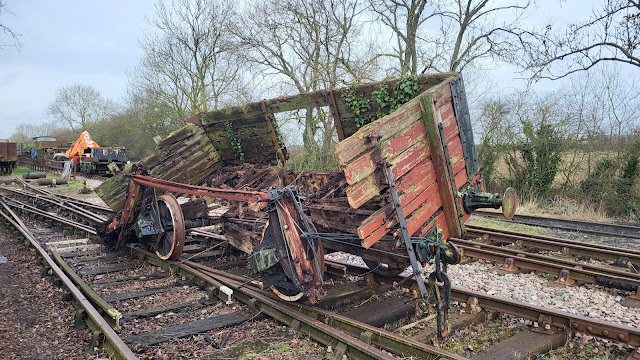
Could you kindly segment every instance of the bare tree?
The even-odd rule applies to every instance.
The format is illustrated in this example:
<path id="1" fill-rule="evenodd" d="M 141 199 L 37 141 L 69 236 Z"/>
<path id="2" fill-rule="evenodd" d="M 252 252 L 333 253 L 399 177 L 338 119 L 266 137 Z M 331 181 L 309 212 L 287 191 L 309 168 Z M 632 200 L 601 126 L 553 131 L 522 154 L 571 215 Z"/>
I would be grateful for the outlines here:
<path id="1" fill-rule="evenodd" d="M 54 136 L 62 130 L 60 126 L 53 122 L 48 122 L 46 123 L 37 124 L 29 123 L 22 123 L 18 124 L 11 135 L 9 139 L 15 142 L 31 142 L 34 137 L 41 136 Z"/>
<path id="2" fill-rule="evenodd" d="M 594 10 L 590 18 L 571 24 L 565 29 L 554 29 L 552 24 L 548 24 L 543 31 L 524 33 L 522 37 L 522 47 L 526 56 L 518 55 L 518 61 L 526 61 L 525 69 L 533 79 L 545 78 L 552 79 L 559 79 L 576 72 L 590 69 L 597 64 L 603 62 L 613 62 L 640 67 L 640 0 L 610 0 L 604 1 L 602 7 Z"/>
<path id="3" fill-rule="evenodd" d="M 7 47 L 13 47 L 20 48 L 21 44 L 20 43 L 20 35 L 4 24 L 0 22 L 0 35 L 4 35 L 1 37 L 6 37 L 9 39 L 9 43 L 3 43 L 7 40 L 0 40 L 0 49 Z M 4 14 L 9 14 L 13 15 L 13 13 L 7 8 L 7 4 L 6 0 L 0 0 L 0 17 Z"/>
<path id="4" fill-rule="evenodd" d="M 55 97 L 50 103 L 47 109 L 47 114 L 59 121 L 65 123 L 74 131 L 78 133 L 87 130 L 89 126 L 99 120 L 107 117 L 115 112 L 117 105 L 112 101 L 104 98 L 98 90 L 91 86 L 77 83 L 65 86 L 56 90 Z"/>
<path id="5" fill-rule="evenodd" d="M 353 40 L 360 28 L 357 17 L 363 10 L 355 0 L 265 0 L 257 4 L 242 17 L 245 21 L 239 23 L 237 32 L 239 40 L 243 47 L 242 52 L 248 61 L 260 67 L 272 81 L 278 81 L 286 88 L 302 92 L 336 87 L 353 79 L 365 78 L 372 63 L 364 53 L 357 57 L 357 43 Z M 316 131 L 321 127 L 324 146 L 330 146 L 334 130 L 332 120 L 316 110 L 316 117 L 312 108 L 307 110 L 304 119 L 304 143 L 306 147 L 316 147 Z"/>
<path id="6" fill-rule="evenodd" d="M 517 35 L 521 33 L 520 25 L 525 15 L 525 11 L 532 5 L 530 0 L 493 1 L 487 0 L 457 0 L 452 2 L 444 1 L 438 6 L 438 12 L 441 22 L 440 33 L 430 42 L 434 47 L 425 57 L 423 73 L 432 68 L 437 71 L 463 71 L 466 67 L 484 59 L 497 59 L 503 57 L 505 51 L 511 49 L 513 42 Z"/>
<path id="7" fill-rule="evenodd" d="M 418 33 L 422 25 L 428 20 L 437 15 L 433 2 L 429 0 L 370 0 L 370 5 L 372 10 L 382 24 L 391 30 L 395 39 L 392 49 L 393 52 L 386 55 L 398 60 L 399 68 L 399 74 L 407 74 L 416 75 L 418 72 Z"/>
<path id="8" fill-rule="evenodd" d="M 176 121 L 180 121 L 196 113 L 219 108 L 223 103 L 233 102 L 234 92 L 238 91 L 238 75 L 241 65 L 233 54 L 234 45 L 231 41 L 230 25 L 235 20 L 233 2 L 218 0 L 175 0 L 168 6 L 160 0 L 156 5 L 156 15 L 150 22 L 159 32 L 147 34 L 140 44 L 144 54 L 141 64 L 130 76 L 130 97 L 140 99 L 146 98 L 157 104 L 167 104 L 172 110 L 172 116 Z"/>
<path id="9" fill-rule="evenodd" d="M 604 116 L 610 127 L 610 137 L 617 145 L 618 155 L 624 146 L 623 135 L 631 133 L 634 128 L 639 122 L 637 118 L 640 113 L 640 94 L 638 91 L 638 82 L 633 80 L 629 81 L 621 77 L 619 69 L 616 67 L 603 68 L 602 75 L 602 86 L 604 90 L 604 107 L 605 111 Z"/>
<path id="10" fill-rule="evenodd" d="M 396 39 L 391 53 L 381 54 L 397 59 L 400 65 L 399 74 L 417 74 L 420 68 L 422 73 L 430 71 L 461 71 L 469 65 L 488 58 L 496 59 L 502 57 L 505 50 L 513 45 L 513 40 L 524 31 L 518 28 L 526 11 L 532 3 L 528 0 L 492 1 L 488 0 L 463 0 L 449 1 L 427 0 L 369 0 L 372 10 L 383 25 L 390 29 Z"/>

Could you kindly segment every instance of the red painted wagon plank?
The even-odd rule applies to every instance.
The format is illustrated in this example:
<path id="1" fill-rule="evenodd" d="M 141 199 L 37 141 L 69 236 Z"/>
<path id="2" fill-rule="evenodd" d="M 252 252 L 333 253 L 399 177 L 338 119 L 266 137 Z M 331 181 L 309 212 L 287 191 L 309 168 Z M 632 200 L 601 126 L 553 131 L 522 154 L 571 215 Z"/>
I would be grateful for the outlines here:
<path id="1" fill-rule="evenodd" d="M 411 100 L 391 114 L 384 117 L 364 126 L 355 134 L 348 138 L 340 142 L 336 146 L 336 152 L 340 166 L 345 166 L 361 154 L 365 152 L 376 145 L 375 141 L 382 141 L 391 137 L 400 131 L 408 127 L 420 118 L 420 109 L 418 100 Z"/>
<path id="2" fill-rule="evenodd" d="M 426 136 L 424 125 L 421 121 L 417 120 L 403 131 L 399 133 L 388 141 L 381 144 L 380 151 L 383 158 L 392 158 L 396 156 L 406 149 L 412 144 L 420 140 Z"/>
<path id="3" fill-rule="evenodd" d="M 371 174 L 366 178 L 353 185 L 347 186 L 346 191 L 347 195 L 350 206 L 357 209 L 369 200 L 375 196 L 379 194 L 380 190 L 379 186 L 375 178 L 375 174 Z"/>
<path id="4" fill-rule="evenodd" d="M 433 194 L 438 192 L 438 187 L 432 175 L 431 178 L 425 181 L 426 184 L 428 184 L 425 189 L 416 196 L 413 197 L 411 201 L 407 204 L 402 206 L 405 217 L 408 217 L 412 213 L 422 204 L 433 196 Z"/>
<path id="5" fill-rule="evenodd" d="M 447 141 L 450 141 L 453 137 L 458 136 L 459 132 L 458 125 L 456 120 L 452 113 L 451 116 L 447 117 L 448 118 L 442 117 L 443 128 Z"/>
<path id="6" fill-rule="evenodd" d="M 459 189 L 464 185 L 467 183 L 468 179 L 466 172 L 459 172 L 459 173 L 455 175 L 455 182 L 457 189 Z"/>
<path id="7" fill-rule="evenodd" d="M 437 215 L 434 216 L 434 219 L 431 219 L 428 224 L 420 229 L 420 236 L 425 236 L 430 229 L 437 224 L 437 228 L 442 229 L 441 234 L 444 240 L 449 239 L 449 233 L 447 229 L 446 223 L 446 219 L 445 215 L 443 211 L 436 212 Z"/>
<path id="8" fill-rule="evenodd" d="M 404 152 L 395 158 L 389 161 L 393 165 L 391 170 L 395 180 L 399 179 L 420 164 L 426 164 L 431 162 L 428 158 L 429 153 L 428 148 L 428 144 L 424 138 L 420 141 L 415 143 Z"/>
<path id="9" fill-rule="evenodd" d="M 409 234 L 413 236 L 420 228 L 423 224 L 427 222 L 442 205 L 441 197 L 439 192 L 436 192 L 424 202 L 421 207 L 412 214 L 406 221 Z"/>
<path id="10" fill-rule="evenodd" d="M 465 164 L 464 160 L 461 160 L 459 161 L 453 165 L 453 170 L 454 174 L 458 174 L 459 172 L 464 171 L 466 167 L 466 162 Z"/>
<path id="11" fill-rule="evenodd" d="M 426 174 L 424 180 L 413 184 L 413 186 L 404 193 L 399 196 L 402 208 L 406 211 L 405 216 L 410 215 L 420 203 L 424 202 L 425 199 L 415 203 L 415 206 L 411 206 L 415 199 L 426 193 L 427 198 L 430 194 L 430 193 L 437 190 L 437 185 L 434 180 L 433 174 L 427 170 L 427 171 L 422 174 Z M 358 228 L 357 232 L 360 238 L 364 239 L 380 227 L 384 225 L 393 214 L 393 206 L 389 203 L 388 205 L 380 209 L 363 221 Z M 430 192 L 426 192 L 426 189 L 434 188 Z"/>
<path id="12" fill-rule="evenodd" d="M 415 156 L 419 156 L 424 159 L 428 153 L 428 145 L 425 138 L 424 125 L 417 121 L 404 131 L 399 133 L 389 141 L 381 143 L 378 148 L 372 148 L 367 152 L 356 158 L 350 163 L 343 167 L 345 178 L 348 184 L 354 184 L 373 174 L 378 163 L 384 159 L 388 161 L 392 164 L 396 164 L 403 161 L 406 163 L 408 157 Z M 421 150 L 427 153 L 425 155 L 416 153 Z M 416 164 L 418 159 L 413 159 Z M 395 176 L 399 178 L 402 174 Z M 411 154 L 406 152 L 411 150 Z"/>
<path id="13" fill-rule="evenodd" d="M 456 163 L 459 159 L 463 159 L 464 157 L 463 149 L 460 137 L 458 135 L 447 141 L 447 146 L 452 163 Z"/>
<path id="14" fill-rule="evenodd" d="M 384 226 L 387 221 L 388 217 L 392 215 L 393 208 L 391 204 L 390 204 L 378 210 L 373 214 L 363 221 L 357 230 L 357 234 L 361 239 L 365 239 L 368 237 L 378 229 Z"/>
<path id="15" fill-rule="evenodd" d="M 403 207 L 403 211 L 404 215 L 407 219 L 407 225 L 411 234 L 415 233 L 441 205 L 440 194 L 439 196 L 437 184 L 433 183 L 416 197 L 410 203 Z M 398 221 L 394 214 L 394 210 L 391 204 L 380 211 L 374 214 L 366 220 L 372 219 L 358 229 L 358 235 L 364 240 L 360 243 L 363 247 L 367 248 L 374 244 L 387 233 L 390 228 L 398 225 Z"/>
<path id="16" fill-rule="evenodd" d="M 406 174 L 397 181 L 396 186 L 399 194 L 403 193 L 410 189 L 412 185 L 417 184 L 434 175 L 433 172 L 433 164 L 431 160 L 425 160 L 418 164 Z"/>
<path id="17" fill-rule="evenodd" d="M 345 179 L 348 184 L 354 184 L 366 178 L 374 172 L 376 165 L 374 161 L 374 154 L 376 149 L 372 149 L 371 151 L 356 159 L 351 163 L 347 166 L 342 169 L 345 175 Z"/>
<path id="18" fill-rule="evenodd" d="M 387 227 L 381 226 L 383 227 L 380 227 L 363 240 L 361 242 L 361 246 L 367 249 L 370 247 L 382 238 L 388 231 Z"/>

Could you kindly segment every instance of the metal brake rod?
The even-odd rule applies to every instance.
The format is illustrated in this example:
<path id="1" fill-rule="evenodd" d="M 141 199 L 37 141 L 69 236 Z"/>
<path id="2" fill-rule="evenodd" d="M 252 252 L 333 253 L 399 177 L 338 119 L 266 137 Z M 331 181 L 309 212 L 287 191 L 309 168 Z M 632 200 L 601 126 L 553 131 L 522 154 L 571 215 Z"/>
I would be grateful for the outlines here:
<path id="1" fill-rule="evenodd" d="M 167 191 L 180 193 L 184 194 L 204 196 L 213 198 L 230 200 L 252 202 L 265 202 L 270 200 L 270 194 L 265 192 L 253 191 L 247 191 L 228 189 L 224 189 L 192 185 L 164 180 L 142 175 L 133 175 L 132 178 L 135 183 L 145 186 Z"/>

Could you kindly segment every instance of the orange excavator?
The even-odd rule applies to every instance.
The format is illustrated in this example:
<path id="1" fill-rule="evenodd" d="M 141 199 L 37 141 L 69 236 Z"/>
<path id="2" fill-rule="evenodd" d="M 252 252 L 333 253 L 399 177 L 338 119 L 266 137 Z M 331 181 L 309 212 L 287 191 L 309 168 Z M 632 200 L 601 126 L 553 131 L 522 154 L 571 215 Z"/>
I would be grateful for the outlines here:
<path id="1" fill-rule="evenodd" d="M 66 152 L 65 157 L 73 161 L 78 171 L 89 174 L 110 174 L 109 166 L 117 166 L 120 171 L 123 170 L 128 160 L 125 147 L 101 147 L 93 140 L 88 132 L 85 130 Z"/>

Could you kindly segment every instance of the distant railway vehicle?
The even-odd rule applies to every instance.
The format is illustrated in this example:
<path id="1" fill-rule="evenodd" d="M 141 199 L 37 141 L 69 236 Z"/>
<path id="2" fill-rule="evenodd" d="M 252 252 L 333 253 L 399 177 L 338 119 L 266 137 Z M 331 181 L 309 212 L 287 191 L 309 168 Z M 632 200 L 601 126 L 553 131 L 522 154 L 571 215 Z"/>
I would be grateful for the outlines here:
<path id="1" fill-rule="evenodd" d="M 8 141 L 4 139 L 0 139 L 0 175 L 11 174 L 13 170 L 16 166 L 17 160 L 17 143 Z"/>
<path id="2" fill-rule="evenodd" d="M 105 147 L 95 148 L 89 148 L 89 151 L 85 151 L 78 159 L 78 171 L 88 174 L 110 174 L 109 165 L 111 164 L 117 166 L 118 171 L 122 171 L 124 168 L 128 160 L 126 149 L 121 147 Z"/>
<path id="3" fill-rule="evenodd" d="M 100 147 L 91 137 L 85 130 L 71 146 L 66 142 L 58 141 L 55 137 L 45 136 L 33 138 L 34 142 L 21 144 L 20 161 L 25 166 L 37 170 L 43 171 L 64 172 L 65 162 L 72 161 L 75 165 L 77 171 L 87 174 L 106 175 L 112 174 L 123 170 L 128 160 L 126 149 L 122 147 Z"/>

